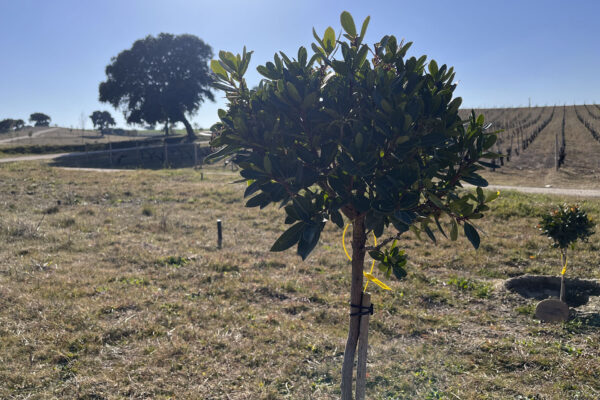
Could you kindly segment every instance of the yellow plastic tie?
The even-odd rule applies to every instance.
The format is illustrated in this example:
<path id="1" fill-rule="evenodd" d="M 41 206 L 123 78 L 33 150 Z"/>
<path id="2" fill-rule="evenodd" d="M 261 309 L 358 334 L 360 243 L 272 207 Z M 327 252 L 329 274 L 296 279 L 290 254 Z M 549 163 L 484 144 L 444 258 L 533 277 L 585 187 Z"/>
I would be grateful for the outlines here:
<path id="1" fill-rule="evenodd" d="M 561 264 L 563 264 L 563 268 L 561 272 L 561 275 L 564 275 L 566 272 L 568 260 L 565 256 L 564 261 L 564 265 L 563 262 L 563 255 L 561 252 Z"/>
<path id="2" fill-rule="evenodd" d="M 372 281 L 381 287 L 387 290 L 392 290 L 388 286 L 384 284 L 376 278 L 373 277 L 372 273 L 374 269 L 375 261 L 373 259 L 369 274 L 372 278 L 367 277 L 367 281 L 363 290 L 365 293 L 368 286 L 369 281 Z M 345 235 L 350 224 L 347 224 L 344 229 L 342 237 L 342 243 L 344 251 L 348 259 L 352 262 L 352 259 L 347 250 L 345 243 Z M 377 239 L 373 231 L 374 245 L 377 246 Z M 367 274 L 364 272 L 363 270 L 363 274 Z"/>
<path id="3" fill-rule="evenodd" d="M 370 281 L 382 288 L 382 289 L 387 290 L 391 290 L 391 288 L 381 281 L 375 277 L 370 273 L 365 272 L 363 271 L 364 276 L 367 278 L 367 285 L 369 281 Z M 366 290 L 366 286 L 365 284 L 365 288 Z"/>

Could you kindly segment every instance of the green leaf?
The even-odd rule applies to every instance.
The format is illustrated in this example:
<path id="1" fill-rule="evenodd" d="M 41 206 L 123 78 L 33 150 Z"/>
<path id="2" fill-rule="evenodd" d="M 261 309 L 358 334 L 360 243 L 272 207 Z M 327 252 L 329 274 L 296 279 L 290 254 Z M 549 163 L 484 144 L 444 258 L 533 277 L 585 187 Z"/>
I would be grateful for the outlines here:
<path id="1" fill-rule="evenodd" d="M 436 224 L 438 228 L 438 229 L 446 239 L 448 238 L 439 221 L 439 219 L 437 216 L 435 219 Z"/>
<path id="2" fill-rule="evenodd" d="M 479 175 L 475 173 L 470 174 L 470 175 L 462 177 L 461 180 L 465 181 L 466 182 L 475 186 L 487 187 L 489 182 Z"/>
<path id="3" fill-rule="evenodd" d="M 384 259 L 384 255 L 381 251 L 377 250 L 372 250 L 367 254 L 369 254 L 371 258 L 378 261 L 382 261 Z"/>
<path id="4" fill-rule="evenodd" d="M 317 224 L 309 224 L 311 225 L 306 225 L 298 243 L 297 253 L 305 260 L 314 248 L 318 242 L 320 237 L 321 229 Z"/>
<path id="5" fill-rule="evenodd" d="M 493 192 L 489 193 L 485 200 L 486 204 L 488 202 L 490 202 L 496 199 L 500 196 L 500 192 L 498 191 L 491 191 Z"/>
<path id="6" fill-rule="evenodd" d="M 275 242 L 269 251 L 278 252 L 286 250 L 290 248 L 300 240 L 305 225 L 303 222 L 299 222 L 294 225 L 285 231 Z"/>
<path id="7" fill-rule="evenodd" d="M 435 243 L 437 243 L 437 241 L 433 233 L 429 227 L 428 225 L 424 225 L 423 229 L 430 239 Z"/>
<path id="8" fill-rule="evenodd" d="M 481 187 L 477 187 L 476 190 L 477 195 L 477 199 L 479 203 L 483 203 L 485 199 L 482 188 Z"/>
<path id="9" fill-rule="evenodd" d="M 341 214 L 338 210 L 331 210 L 330 213 L 330 218 L 332 222 L 336 224 L 339 228 L 343 228 L 344 224 L 343 218 Z"/>
<path id="10" fill-rule="evenodd" d="M 313 26 L 312 32 L 315 39 L 316 39 L 318 43 L 321 47 L 325 47 L 325 46 L 322 40 L 318 35 Z M 313 44 L 314 46 L 314 43 Z M 314 47 L 313 48 L 314 50 Z"/>
<path id="11" fill-rule="evenodd" d="M 327 54 L 331 53 L 335 47 L 335 32 L 332 27 L 328 27 L 325 32 L 323 39 L 323 46 Z"/>
<path id="12" fill-rule="evenodd" d="M 368 51 L 368 47 L 366 46 L 362 46 L 359 51 L 357 55 L 356 64 L 359 68 L 362 67 L 362 66 L 366 59 Z"/>
<path id="13" fill-rule="evenodd" d="M 295 102 L 300 103 L 302 100 L 297 89 L 296 88 L 291 82 L 286 82 L 286 87 L 288 92 L 290 96 Z"/>
<path id="14" fill-rule="evenodd" d="M 272 164 L 268 156 L 269 155 L 265 155 L 263 159 L 263 165 L 264 169 L 268 174 L 272 174 Z"/>
<path id="15" fill-rule="evenodd" d="M 470 224 L 466 222 L 464 222 L 464 232 L 468 239 L 476 250 L 478 248 L 480 244 L 480 237 L 476 229 Z"/>
<path id="16" fill-rule="evenodd" d="M 271 198 L 269 194 L 264 192 L 263 192 L 253 197 L 246 202 L 246 207 L 250 207 L 249 208 L 258 206 L 262 209 L 263 208 L 270 203 L 271 203 Z"/>
<path id="17" fill-rule="evenodd" d="M 406 277 L 407 273 L 405 269 L 399 266 L 393 266 L 392 268 L 394 276 L 399 280 L 404 279 L 402 278 Z"/>
<path id="18" fill-rule="evenodd" d="M 458 237 L 458 225 L 455 219 L 453 217 L 451 221 L 452 225 L 450 233 L 450 238 L 452 241 L 456 241 Z"/>
<path id="19" fill-rule="evenodd" d="M 429 63 L 429 64 L 428 68 L 431 75 L 437 75 L 438 71 L 438 66 L 436 62 L 432 59 Z"/>
<path id="20" fill-rule="evenodd" d="M 367 16 L 363 22 L 361 29 L 360 36 L 362 38 L 364 38 L 370 20 L 370 16 Z"/>
<path id="21" fill-rule="evenodd" d="M 432 193 L 428 193 L 426 196 L 435 206 L 441 209 L 445 208 L 443 203 L 436 195 Z"/>
<path id="22" fill-rule="evenodd" d="M 229 77 L 226 70 L 222 67 L 218 60 L 211 60 L 211 69 L 216 75 L 225 80 L 229 80 Z"/>
<path id="23" fill-rule="evenodd" d="M 343 29 L 350 35 L 354 37 L 356 36 L 356 27 L 353 19 L 350 13 L 346 11 L 342 12 L 342 13 L 340 18 Z"/>

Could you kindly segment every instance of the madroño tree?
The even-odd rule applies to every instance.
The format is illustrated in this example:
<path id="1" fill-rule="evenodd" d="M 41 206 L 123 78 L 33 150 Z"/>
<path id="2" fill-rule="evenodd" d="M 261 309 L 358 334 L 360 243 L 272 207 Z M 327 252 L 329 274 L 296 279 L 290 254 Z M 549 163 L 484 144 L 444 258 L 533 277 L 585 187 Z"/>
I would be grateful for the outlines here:
<path id="1" fill-rule="evenodd" d="M 102 132 L 112 126 L 116 125 L 116 124 L 111 114 L 107 111 L 94 111 L 89 117 L 92 121 L 94 127 Z"/>
<path id="2" fill-rule="evenodd" d="M 245 192 L 248 207 L 263 207 L 279 203 L 286 211 L 285 223 L 291 226 L 275 241 L 271 251 L 282 251 L 296 245 L 298 253 L 304 260 L 317 245 L 324 226 L 330 221 L 342 229 L 346 223 L 352 224 L 351 314 L 342 372 L 342 399 L 352 399 L 353 365 L 363 310 L 363 278 L 374 280 L 374 276 L 363 269 L 366 252 L 378 262 L 384 277 L 405 277 L 406 256 L 394 242 L 408 231 L 425 235 L 435 242 L 438 232 L 455 240 L 461 228 L 476 249 L 481 239 L 472 221 L 481 218 L 496 194 L 484 195 L 482 188 L 488 183 L 476 172 L 489 164 L 483 160 L 496 157 L 489 150 L 496 140 L 496 135 L 483 129 L 483 116 L 462 121 L 457 113 L 462 99 L 454 97 L 453 69 L 422 57 L 405 57 L 412 43 L 399 43 L 394 36 L 385 36 L 372 46 L 363 43 L 369 19 L 365 20 L 359 33 L 349 13 L 340 15 L 344 35 L 338 37 L 330 26 L 321 37 L 314 32 L 313 55 L 302 46 L 294 59 L 283 53 L 275 54 L 274 60 L 256 68 L 265 77 L 256 88 L 249 89 L 244 77 L 252 52 L 235 55 L 224 51 L 210 64 L 217 78 L 215 87 L 225 91 L 229 102 L 226 110 L 219 110 L 220 122 L 211 127 L 216 137 L 211 145 L 220 148 L 211 158 L 231 157 L 241 169 L 241 175 L 249 184 Z M 378 238 L 378 245 L 367 247 L 366 238 L 372 231 Z M 462 190 L 462 181 L 477 186 L 476 190 Z M 364 389 L 357 386 L 357 398 L 364 398 Z"/>
<path id="3" fill-rule="evenodd" d="M 128 123 L 144 123 L 149 124 L 164 123 L 168 129 L 168 123 L 183 122 L 189 137 L 194 137 L 194 131 L 187 117 L 197 111 L 205 99 L 214 100 L 210 85 L 212 79 L 207 62 L 212 58 L 212 49 L 199 38 L 190 34 L 176 35 L 162 33 L 155 37 L 151 36 L 135 41 L 131 49 L 122 51 L 106 68 L 107 80 L 99 84 L 99 101 L 110 103 L 113 107 L 122 109 Z"/>
<path id="4" fill-rule="evenodd" d="M 50 121 L 51 117 L 43 113 L 37 112 L 36 113 L 32 113 L 30 116 L 29 121 L 34 123 L 34 126 L 49 126 Z"/>

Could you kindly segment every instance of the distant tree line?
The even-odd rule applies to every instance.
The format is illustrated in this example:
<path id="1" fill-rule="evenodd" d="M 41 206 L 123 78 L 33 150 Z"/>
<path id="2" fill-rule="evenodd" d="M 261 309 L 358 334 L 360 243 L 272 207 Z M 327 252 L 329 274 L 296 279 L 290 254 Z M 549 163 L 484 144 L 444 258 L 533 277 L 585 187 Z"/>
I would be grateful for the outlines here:
<path id="1" fill-rule="evenodd" d="M 24 121 L 21 119 L 14 119 L 8 118 L 0 121 L 0 132 L 5 133 L 5 132 L 16 131 L 23 129 L 24 125 Z"/>
<path id="2" fill-rule="evenodd" d="M 22 130 L 25 126 L 25 121 L 22 119 L 5 118 L 7 119 L 0 120 L 0 133 L 5 133 L 9 132 Z M 51 117 L 43 113 L 37 112 L 31 114 L 29 118 L 29 122 L 33 123 L 35 127 L 45 126 L 49 126 L 50 121 Z"/>

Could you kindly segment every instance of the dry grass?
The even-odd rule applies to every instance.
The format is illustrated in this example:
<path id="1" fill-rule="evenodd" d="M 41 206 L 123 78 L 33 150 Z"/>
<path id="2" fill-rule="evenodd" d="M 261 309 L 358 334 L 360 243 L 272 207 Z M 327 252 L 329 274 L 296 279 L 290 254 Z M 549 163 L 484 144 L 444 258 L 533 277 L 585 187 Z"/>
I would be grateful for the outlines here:
<path id="1" fill-rule="evenodd" d="M 339 375 L 348 320 L 349 265 L 341 250 L 339 230 L 328 227 L 319 246 L 305 263 L 291 251 L 273 254 L 267 250 L 283 229 L 280 209 L 270 208 L 260 211 L 243 207 L 243 184 L 230 184 L 236 175 L 208 170 L 196 170 L 137 171 L 104 173 L 53 169 L 41 164 L 9 164 L 0 166 L 0 382 L 0 399 L 115 399 L 119 398 L 262 399 L 336 399 L 339 394 Z M 558 273 L 557 255 L 534 227 L 541 212 L 564 199 L 504 193 L 480 226 L 486 233 L 478 252 L 471 249 L 463 237 L 456 243 L 441 240 L 437 246 L 408 237 L 401 244 L 411 256 L 408 279 L 389 283 L 394 291 L 385 293 L 373 288 L 376 311 L 371 321 L 368 390 L 370 399 L 597 399 L 600 395 L 600 333 L 600 306 L 596 298 L 565 325 L 543 325 L 532 318 L 533 302 L 502 290 L 501 282 L 508 277 L 526 273 Z M 581 277 L 600 278 L 597 234 L 571 259 L 571 272 Z M 216 249 L 216 218 L 224 221 L 224 249 Z M 600 218 L 600 201 L 583 201 L 594 218 Z"/>

